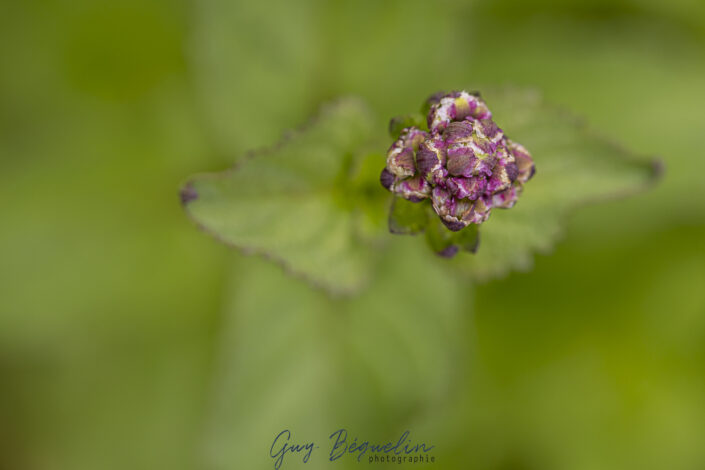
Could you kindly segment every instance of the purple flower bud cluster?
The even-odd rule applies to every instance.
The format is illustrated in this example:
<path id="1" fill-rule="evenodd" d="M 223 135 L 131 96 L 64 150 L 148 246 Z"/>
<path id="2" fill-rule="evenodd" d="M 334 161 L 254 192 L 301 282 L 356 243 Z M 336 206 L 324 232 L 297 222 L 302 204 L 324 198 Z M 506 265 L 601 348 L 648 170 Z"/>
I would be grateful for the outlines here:
<path id="1" fill-rule="evenodd" d="M 430 199 L 434 210 L 450 230 L 457 231 L 471 224 L 480 224 L 488 218 L 492 208 L 509 208 L 513 206 L 527 181 L 533 176 L 535 169 L 533 161 L 529 153 L 523 146 L 508 139 L 492 119 L 492 114 L 483 100 L 476 94 L 460 91 L 447 94 L 436 94 L 429 99 L 430 108 L 427 118 L 429 133 L 414 126 L 406 128 L 388 150 L 386 166 L 380 177 L 382 185 L 392 192 L 410 201 L 417 202 Z"/>

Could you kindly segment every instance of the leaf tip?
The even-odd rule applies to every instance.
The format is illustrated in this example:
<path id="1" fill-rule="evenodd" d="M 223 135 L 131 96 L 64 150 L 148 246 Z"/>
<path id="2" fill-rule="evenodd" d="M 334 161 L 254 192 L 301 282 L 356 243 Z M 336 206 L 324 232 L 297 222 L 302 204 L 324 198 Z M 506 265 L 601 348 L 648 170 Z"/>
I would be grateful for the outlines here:
<path id="1" fill-rule="evenodd" d="M 661 179 L 664 175 L 666 171 L 666 166 L 664 161 L 660 158 L 656 158 L 651 161 L 651 175 L 653 181 L 657 181 Z"/>
<path id="2" fill-rule="evenodd" d="M 183 206 L 187 206 L 191 202 L 198 199 L 198 193 L 194 187 L 192 181 L 190 181 L 184 185 L 179 192 L 180 201 Z"/>
<path id="3" fill-rule="evenodd" d="M 451 244 L 440 251 L 436 252 L 437 255 L 444 258 L 452 258 L 458 253 L 459 249 L 458 245 Z"/>

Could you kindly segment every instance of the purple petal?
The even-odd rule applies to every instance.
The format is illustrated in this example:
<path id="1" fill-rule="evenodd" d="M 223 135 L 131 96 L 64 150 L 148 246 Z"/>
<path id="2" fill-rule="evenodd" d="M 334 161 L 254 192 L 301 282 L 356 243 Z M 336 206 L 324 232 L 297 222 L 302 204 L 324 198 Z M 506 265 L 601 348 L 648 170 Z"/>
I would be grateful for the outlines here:
<path id="1" fill-rule="evenodd" d="M 431 187 L 429 183 L 419 175 L 413 177 L 398 181 L 393 184 L 393 191 L 406 199 L 414 202 L 418 202 L 428 197 L 431 191 Z"/>
<path id="2" fill-rule="evenodd" d="M 385 168 L 381 171 L 380 178 L 380 182 L 385 189 L 390 190 L 391 187 L 394 181 L 394 176 L 390 171 Z"/>

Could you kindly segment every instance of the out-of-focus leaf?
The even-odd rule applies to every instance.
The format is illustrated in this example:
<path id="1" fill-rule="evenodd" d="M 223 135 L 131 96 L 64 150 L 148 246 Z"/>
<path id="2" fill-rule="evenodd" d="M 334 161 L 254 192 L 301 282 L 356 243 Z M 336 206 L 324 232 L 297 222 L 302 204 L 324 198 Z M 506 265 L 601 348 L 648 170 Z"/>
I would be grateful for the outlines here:
<path id="1" fill-rule="evenodd" d="M 391 119 L 389 125 L 389 134 L 393 139 L 397 139 L 405 128 L 412 127 L 416 127 L 427 131 L 427 126 L 425 117 L 420 113 L 413 114 L 397 116 Z"/>
<path id="2" fill-rule="evenodd" d="M 328 84 L 321 80 L 326 69 L 321 69 L 320 52 L 327 40 L 320 35 L 319 27 L 322 11 L 320 1 L 293 2 L 281 0 L 258 2 L 219 0 L 202 0 L 191 11 L 193 80 L 203 112 L 204 121 L 218 150 L 227 155 L 238 156 L 248 149 L 266 146 L 275 141 L 284 129 L 291 128 L 312 113 L 316 104 L 327 96 L 321 94 Z"/>
<path id="3" fill-rule="evenodd" d="M 389 231 L 396 234 L 415 234 L 423 231 L 428 223 L 428 214 L 426 206 L 422 204 L 412 202 L 399 197 L 395 197 L 390 210 L 389 221 Z"/>
<path id="4" fill-rule="evenodd" d="M 537 252 L 549 252 L 561 233 L 562 220 L 569 210 L 578 206 L 631 194 L 643 189 L 656 180 L 660 172 L 657 162 L 636 158 L 621 148 L 588 130 L 574 117 L 563 111 L 544 104 L 536 91 L 511 89 L 482 91 L 495 118 L 507 136 L 523 145 L 532 153 L 536 166 L 536 175 L 525 186 L 524 192 L 514 208 L 507 210 L 494 210 L 489 220 L 481 225 L 480 230 L 482 241 L 475 255 L 459 255 L 455 263 L 474 278 L 481 280 L 501 276 L 513 269 L 527 270 L 532 264 L 533 254 Z"/>
<path id="5" fill-rule="evenodd" d="M 475 253 L 478 249 L 480 245 L 479 229 L 477 225 L 471 223 L 471 225 L 459 231 L 454 233 L 454 241 L 459 247 L 468 252 Z"/>
<path id="6" fill-rule="evenodd" d="M 433 251 L 438 254 L 443 254 L 446 256 L 453 256 L 458 250 L 454 248 L 453 237 L 453 232 L 447 229 L 434 214 L 426 228 L 425 234 L 426 242 Z"/>
<path id="7" fill-rule="evenodd" d="M 302 454 L 287 454 L 281 468 L 358 468 L 357 454 L 346 455 L 333 463 L 328 461 L 331 445 L 330 434 L 344 427 L 349 434 L 348 440 L 388 442 L 397 439 L 408 428 L 413 438 L 437 445 L 432 435 L 419 435 L 410 425 L 448 398 L 467 353 L 463 320 L 470 309 L 470 290 L 446 268 L 444 261 L 427 250 L 416 250 L 413 237 L 400 237 L 384 254 L 375 284 L 358 296 L 333 299 L 301 282 L 287 277 L 276 267 L 255 258 L 241 258 L 234 267 L 216 375 L 214 405 L 206 439 L 208 468 L 219 469 L 239 468 L 239 462 L 247 462 L 249 469 L 271 469 L 274 463 L 269 453 L 274 437 L 285 428 L 292 432 L 291 442 L 314 442 L 317 446 L 307 464 L 302 464 Z M 366 464 L 369 453 L 361 460 Z"/>
<path id="8" fill-rule="evenodd" d="M 220 240 L 248 252 L 264 255 L 280 263 L 289 271 L 333 292 L 345 292 L 357 289 L 367 281 L 372 261 L 370 249 L 357 230 L 357 205 L 349 190 L 349 174 L 374 128 L 373 120 L 364 103 L 354 99 L 345 99 L 324 107 L 317 119 L 306 128 L 291 135 L 278 146 L 244 160 L 235 169 L 216 174 L 197 175 L 188 182 L 182 191 L 182 199 L 190 216 L 202 227 Z"/>

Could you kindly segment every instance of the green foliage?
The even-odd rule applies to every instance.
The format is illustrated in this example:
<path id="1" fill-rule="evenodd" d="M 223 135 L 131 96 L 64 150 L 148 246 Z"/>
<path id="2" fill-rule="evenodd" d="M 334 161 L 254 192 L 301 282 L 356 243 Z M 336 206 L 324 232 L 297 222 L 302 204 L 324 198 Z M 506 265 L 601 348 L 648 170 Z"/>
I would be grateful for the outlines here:
<path id="1" fill-rule="evenodd" d="M 430 218 L 428 226 L 426 227 L 425 234 L 426 241 L 430 248 L 436 253 L 442 253 L 453 245 L 453 242 L 451 236 L 453 232 L 448 230 L 437 217 Z"/>
<path id="2" fill-rule="evenodd" d="M 361 287 L 373 262 L 369 246 L 362 241 L 356 226 L 356 202 L 353 194 L 347 194 L 349 169 L 359 158 L 360 152 L 369 141 L 374 124 L 368 110 L 360 101 L 349 99 L 324 107 L 320 116 L 303 131 L 293 134 L 278 146 L 245 160 L 234 170 L 215 175 L 196 176 L 187 185 L 187 191 L 192 191 L 198 196 L 186 205 L 187 213 L 203 227 L 224 242 L 251 252 L 265 255 L 284 265 L 286 269 L 334 292 L 349 291 Z"/>
<path id="3" fill-rule="evenodd" d="M 446 401 L 468 353 L 463 333 L 471 292 L 430 250 L 415 250 L 412 237 L 401 237 L 384 253 L 377 281 L 360 295 L 335 299 L 300 282 L 294 281 L 272 265 L 252 258 L 241 259 L 230 285 L 215 387 L 216 394 L 206 441 L 210 469 L 232 469 L 234 462 L 246 461 L 251 469 L 272 469 L 273 463 L 266 455 L 275 436 L 284 429 L 291 429 L 293 442 L 300 440 L 314 441 L 320 448 L 315 450 L 308 464 L 302 466 L 301 455 L 289 454 L 282 468 L 328 468 L 329 435 L 344 426 L 359 442 L 369 439 L 384 442 L 398 436 L 430 408 Z M 346 456 L 335 462 L 335 468 L 360 468 L 354 454 Z M 439 446 L 433 435 L 418 435 L 412 427 L 415 437 Z"/>
<path id="4" fill-rule="evenodd" d="M 424 114 L 418 113 L 406 115 L 398 116 L 391 119 L 389 125 L 389 133 L 392 139 L 397 139 L 403 130 L 408 127 L 416 127 L 423 130 L 428 130 Z"/>
<path id="5" fill-rule="evenodd" d="M 398 234 L 416 234 L 424 231 L 429 221 L 429 213 L 427 205 L 422 203 L 415 203 L 399 197 L 394 197 L 391 205 L 389 217 L 389 229 L 391 233 Z"/>
<path id="6" fill-rule="evenodd" d="M 472 224 L 471 225 L 453 234 L 453 243 L 466 252 L 476 253 L 480 245 L 480 229 L 478 225 Z"/>

